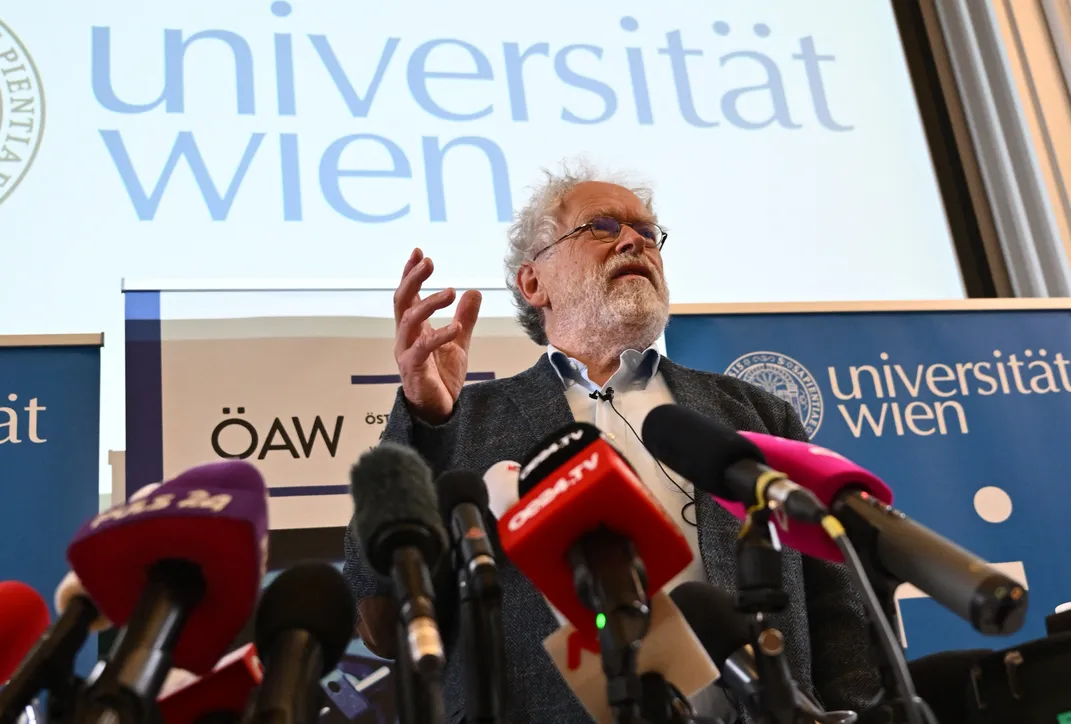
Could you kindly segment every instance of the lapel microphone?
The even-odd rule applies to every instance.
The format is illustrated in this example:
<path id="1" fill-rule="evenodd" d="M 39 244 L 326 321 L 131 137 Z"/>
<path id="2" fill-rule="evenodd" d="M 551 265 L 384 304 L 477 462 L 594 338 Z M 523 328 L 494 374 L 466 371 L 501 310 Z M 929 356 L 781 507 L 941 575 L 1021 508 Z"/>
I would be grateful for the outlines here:
<path id="1" fill-rule="evenodd" d="M 594 400 L 596 399 L 612 403 L 615 392 L 612 387 L 607 387 L 605 392 L 594 391 L 589 394 L 589 397 Z"/>

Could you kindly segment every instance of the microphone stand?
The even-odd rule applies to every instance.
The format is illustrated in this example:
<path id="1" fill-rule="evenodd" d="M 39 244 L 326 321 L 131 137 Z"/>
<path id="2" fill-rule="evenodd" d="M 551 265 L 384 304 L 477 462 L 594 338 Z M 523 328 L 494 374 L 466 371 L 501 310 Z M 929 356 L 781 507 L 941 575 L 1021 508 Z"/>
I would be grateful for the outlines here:
<path id="1" fill-rule="evenodd" d="M 413 661 L 409 641 L 408 627 L 400 617 L 397 626 L 397 643 L 395 665 L 395 684 L 398 720 L 402 724 L 444 724 L 445 714 L 442 693 L 442 675 L 437 672 L 427 674 L 418 670 Z"/>
<path id="2" fill-rule="evenodd" d="M 501 608 L 502 592 L 495 575 L 473 575 L 463 566 L 458 566 L 458 589 L 461 617 L 463 657 L 465 662 L 466 690 L 466 721 L 472 724 L 504 724 L 506 709 L 506 691 L 504 639 Z"/>
<path id="3" fill-rule="evenodd" d="M 637 659 L 639 648 L 650 624 L 650 607 L 646 595 L 646 574 L 629 541 L 603 527 L 586 534 L 571 548 L 569 555 L 574 571 L 574 583 L 578 596 L 585 606 L 595 613 L 603 672 L 607 680 L 607 699 L 617 724 L 640 724 L 643 689 L 637 670 Z"/>
<path id="4" fill-rule="evenodd" d="M 726 724 L 725 720 L 719 718 L 697 716 L 691 704 L 679 689 L 657 672 L 648 672 L 641 675 L 642 698 L 641 715 L 645 724 Z"/>
<path id="5" fill-rule="evenodd" d="M 853 529 L 853 515 L 848 507 L 844 506 L 835 513 L 849 533 L 848 537 L 856 548 L 863 570 L 882 608 L 878 614 L 891 624 L 898 620 L 895 601 L 895 591 L 902 582 L 889 575 L 878 562 L 873 537 L 867 534 L 868 529 L 861 527 L 857 535 Z M 907 724 L 910 720 L 907 701 L 899 694 L 892 664 L 886 656 L 878 655 L 877 662 L 882 690 L 880 700 L 860 713 L 857 724 Z M 916 695 L 913 704 L 928 724 L 939 724 L 925 700 Z M 875 651 L 882 651 L 879 622 L 868 617 L 868 632 Z M 897 694 L 889 699 L 890 692 Z"/>
<path id="6" fill-rule="evenodd" d="M 752 646 L 760 683 L 760 721 L 764 724 L 797 724 L 801 719 L 796 703 L 791 676 L 784 655 L 784 637 L 780 631 L 766 624 L 766 616 L 783 611 L 788 603 L 788 597 L 783 588 L 781 552 L 773 545 L 769 530 L 770 510 L 750 510 L 737 540 L 737 585 L 736 606 L 739 611 L 755 616 Z"/>
<path id="7" fill-rule="evenodd" d="M 857 724 L 907 724 L 910 720 L 907 711 L 907 701 L 898 695 L 888 699 L 889 692 L 897 692 L 897 686 L 890 663 L 884 656 L 878 656 L 877 660 L 882 689 L 882 698 L 860 714 Z M 901 583 L 880 570 L 873 563 L 872 557 L 864 553 L 860 555 L 867 576 L 882 606 L 882 614 L 890 624 L 897 621 L 895 602 L 895 590 Z M 916 707 L 920 709 L 925 720 L 930 724 L 938 724 L 927 703 L 920 697 L 916 695 L 914 699 Z M 868 630 L 874 649 L 880 651 L 880 643 L 878 639 L 878 627 L 875 622 L 869 621 Z"/>

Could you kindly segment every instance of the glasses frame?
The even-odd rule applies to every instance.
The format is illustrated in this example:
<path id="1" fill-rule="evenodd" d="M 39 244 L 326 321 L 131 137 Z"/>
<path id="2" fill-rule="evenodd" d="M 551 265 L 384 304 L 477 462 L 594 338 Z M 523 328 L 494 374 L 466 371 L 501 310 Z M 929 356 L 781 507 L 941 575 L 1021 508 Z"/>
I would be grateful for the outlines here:
<path id="1" fill-rule="evenodd" d="M 602 218 L 610 218 L 617 222 L 621 228 L 613 239 L 599 242 L 602 243 L 614 243 L 619 237 L 622 229 L 627 226 L 635 231 L 634 222 L 629 222 L 621 221 L 607 214 L 599 214 L 586 223 L 575 228 L 560 237 L 550 244 L 546 246 L 538 252 L 532 258 L 533 263 L 543 253 L 569 238 L 584 231 L 591 229 L 596 220 Z M 644 223 L 650 223 L 661 232 L 661 236 L 655 243 L 654 248 L 661 252 L 669 233 L 655 222 L 641 222 Z"/>

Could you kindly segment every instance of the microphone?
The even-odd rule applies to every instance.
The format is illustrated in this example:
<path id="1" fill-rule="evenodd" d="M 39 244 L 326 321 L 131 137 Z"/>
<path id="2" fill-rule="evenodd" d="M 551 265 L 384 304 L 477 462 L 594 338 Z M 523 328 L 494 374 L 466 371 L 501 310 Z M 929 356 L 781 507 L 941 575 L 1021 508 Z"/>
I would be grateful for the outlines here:
<path id="1" fill-rule="evenodd" d="M 100 613 L 76 573 L 69 571 L 56 588 L 53 600 L 59 618 L 40 640 L 17 675 L 0 695 L 0 724 L 12 724 L 37 693 L 43 689 L 48 689 L 49 719 L 58 721 L 66 718 L 64 707 L 73 705 L 77 687 L 80 683 L 73 674 L 74 660 L 90 632 L 99 632 L 112 628 L 111 622 Z M 159 483 L 142 487 L 130 500 L 133 501 L 144 497 L 157 488 Z"/>
<path id="2" fill-rule="evenodd" d="M 642 423 L 642 439 L 653 455 L 701 489 L 719 498 L 741 503 L 748 509 L 765 508 L 775 502 L 789 517 L 807 522 L 820 523 L 829 513 L 813 492 L 790 480 L 786 474 L 768 467 L 761 451 L 747 438 L 728 427 L 715 422 L 692 410 L 673 404 L 665 404 L 651 410 Z"/>
<path id="3" fill-rule="evenodd" d="M 200 675 L 208 672 L 240 631 L 254 607 L 267 559 L 267 491 L 262 477 L 252 465 L 238 460 L 196 467 L 163 484 L 147 497 L 117 505 L 86 523 L 67 549 L 70 565 L 107 619 L 123 626 L 107 662 L 80 701 L 76 722 L 110 715 L 123 724 L 141 720 L 152 708 L 172 665 Z"/>
<path id="4" fill-rule="evenodd" d="M 254 626 L 256 647 L 265 657 L 264 678 L 253 703 L 250 724 L 285 722 L 289 724 L 313 724 L 318 718 L 324 695 L 318 681 L 338 665 L 352 637 L 356 621 L 356 604 L 348 583 L 334 566 L 322 563 L 305 563 L 286 570 L 266 589 L 257 610 Z"/>
<path id="5" fill-rule="evenodd" d="M 789 476 L 795 477 L 799 463 L 794 466 L 791 461 L 805 459 L 809 465 L 822 466 L 808 477 L 805 487 L 816 497 L 820 506 L 828 508 L 837 493 L 849 482 L 884 502 L 892 502 L 892 492 L 881 480 L 836 454 L 813 445 L 755 433 L 738 432 L 685 408 L 674 405 L 663 405 L 653 410 L 642 423 L 643 439 L 654 455 L 703 490 L 711 494 L 720 505 L 739 519 L 746 519 L 748 509 L 758 502 L 753 495 L 757 477 L 764 475 L 777 479 L 770 483 L 769 498 L 776 494 L 787 499 L 800 490 L 800 485 L 789 480 Z M 798 519 L 790 525 L 780 525 L 777 535 L 783 544 L 810 556 L 843 563 L 843 554 L 818 522 Z"/>
<path id="6" fill-rule="evenodd" d="M 54 605 L 60 617 L 39 641 L 16 676 L 0 694 L 0 724 L 13 724 L 39 691 L 46 688 L 50 695 L 48 699 L 49 718 L 56 721 L 66 719 L 65 707 L 73 705 L 78 683 L 73 673 L 74 660 L 90 632 L 100 632 L 112 627 L 111 622 L 100 613 L 76 573 L 69 571 L 61 581 L 54 594 Z M 159 483 L 142 487 L 130 498 L 131 502 L 145 497 L 159 487 Z"/>
<path id="7" fill-rule="evenodd" d="M 250 694 L 263 678 L 263 668 L 252 643 L 248 644 L 224 656 L 207 675 L 186 682 L 158 700 L 159 713 L 164 724 L 225 724 L 238 722 L 249 701 Z"/>
<path id="8" fill-rule="evenodd" d="M 600 400 L 612 403 L 615 392 L 612 387 L 607 387 L 604 392 L 594 391 L 589 394 L 589 397 L 594 400 Z"/>
<path id="9" fill-rule="evenodd" d="M 399 625 L 399 653 L 396 666 L 398 700 L 403 722 L 440 722 L 445 719 L 441 691 L 441 680 L 445 657 L 443 643 L 436 619 L 434 587 L 431 578 L 446 547 L 446 538 L 430 471 L 417 452 L 407 447 L 390 443 L 382 443 L 361 456 L 350 473 L 355 527 L 366 561 L 380 575 L 392 579 L 400 608 Z"/>
<path id="10" fill-rule="evenodd" d="M 754 433 L 744 433 L 766 454 L 767 460 L 828 501 L 833 512 L 843 524 L 849 538 L 874 568 L 900 583 L 911 583 L 986 635 L 1003 635 L 1017 632 L 1025 622 L 1028 593 L 1024 587 L 973 554 L 916 522 L 886 504 L 882 496 L 871 492 L 884 486 L 876 476 L 840 455 L 813 445 Z"/>
<path id="11" fill-rule="evenodd" d="M 80 597 L 89 598 L 84 586 L 76 574 L 69 570 L 58 586 L 54 594 L 53 604 L 58 614 L 63 615 L 76 599 Z M 98 612 L 96 618 L 89 624 L 88 632 L 101 632 L 112 628 L 112 623 Z M 146 497 L 160 487 L 160 483 L 154 483 L 142 487 L 134 495 L 130 497 L 128 502 L 133 502 Z M 79 600 L 78 604 L 84 606 L 87 602 Z M 96 606 L 89 600 L 90 605 Z M 82 642 L 78 644 L 80 648 Z"/>
<path id="12" fill-rule="evenodd" d="M 757 620 L 736 610 L 732 594 L 705 583 L 692 581 L 683 583 L 673 590 L 670 596 L 720 671 L 720 682 L 733 692 L 751 715 L 761 720 L 768 712 L 763 700 L 775 683 L 760 675 L 751 641 Z M 783 659 L 778 654 L 774 665 L 780 669 L 770 673 L 786 687 L 789 705 L 799 714 L 821 724 L 851 724 L 857 720 L 857 713 L 847 711 L 827 712 L 800 690 L 793 680 Z"/>
<path id="13" fill-rule="evenodd" d="M 94 622 L 100 620 L 95 605 L 84 595 L 72 597 L 55 623 L 49 628 L 48 606 L 35 591 L 24 584 L 5 582 L 0 587 L 0 605 L 3 614 L 0 618 L 0 634 L 0 674 L 3 680 L 11 679 L 0 693 L 0 724 L 15 724 L 40 690 L 47 689 L 50 720 L 63 720 L 64 707 L 72 705 L 77 686 L 74 671 L 74 661 Z M 57 592 L 57 598 L 64 587 L 66 577 Z M 68 578 L 78 579 L 69 573 Z"/>
<path id="14" fill-rule="evenodd" d="M 495 554 L 484 523 L 484 514 L 488 511 L 489 492 L 481 476 L 469 471 L 453 471 L 442 474 L 436 482 L 440 512 L 444 522 L 448 522 L 457 573 L 466 682 L 466 711 L 468 720 L 474 722 L 502 722 L 506 709 L 506 693 L 504 637 L 502 625 L 502 593 Z"/>
<path id="15" fill-rule="evenodd" d="M 7 682 L 37 641 L 49 627 L 49 614 L 47 605 L 37 591 L 28 585 L 17 581 L 0 581 L 0 682 Z"/>
<path id="16" fill-rule="evenodd" d="M 451 543 L 458 556 L 458 564 L 467 575 L 478 598 L 496 598 L 501 596 L 494 550 L 488 537 L 484 522 L 484 512 L 488 510 L 489 496 L 487 488 L 480 476 L 468 471 L 452 471 L 443 474 L 436 481 L 440 513 L 443 521 L 449 523 Z"/>
<path id="17" fill-rule="evenodd" d="M 622 456 L 594 426 L 575 422 L 546 439 L 527 456 L 519 476 L 520 501 L 497 523 L 504 552 L 574 627 L 584 648 L 601 651 L 608 701 L 618 717 L 638 717 L 643 688 L 636 671 L 636 652 L 650 626 L 649 594 L 660 589 L 689 564 L 692 554 L 685 537 Z"/>
<path id="18" fill-rule="evenodd" d="M 1028 598 L 1025 588 L 974 555 L 915 522 L 885 503 L 893 498 L 890 490 L 879 478 L 840 455 L 812 444 L 756 433 L 739 433 L 680 407 L 662 406 L 652 411 L 644 421 L 644 439 L 658 457 L 703 490 L 735 502 L 750 503 L 733 496 L 734 486 L 720 484 L 716 465 L 723 465 L 730 456 L 711 450 L 733 447 L 735 460 L 746 461 L 735 470 L 756 469 L 763 459 L 797 481 L 790 484 L 813 492 L 819 505 L 828 505 L 872 569 L 899 582 L 911 583 L 986 635 L 1014 634 L 1024 623 Z M 844 556 L 832 554 L 819 528 L 798 522 L 779 531 L 782 543 L 809 555 L 840 562 Z M 745 517 L 741 506 L 724 506 L 738 517 Z"/>
<path id="19" fill-rule="evenodd" d="M 574 422 L 546 439 L 525 458 L 519 477 L 520 500 L 497 523 L 503 551 L 575 628 L 592 651 L 598 646 L 597 612 L 606 614 L 608 626 L 611 613 L 622 614 L 626 622 L 645 596 L 660 589 L 687 566 L 693 556 L 686 539 L 627 462 L 594 425 Z M 594 611 L 595 578 L 599 581 L 604 607 Z M 574 586 L 574 571 L 579 581 Z"/>

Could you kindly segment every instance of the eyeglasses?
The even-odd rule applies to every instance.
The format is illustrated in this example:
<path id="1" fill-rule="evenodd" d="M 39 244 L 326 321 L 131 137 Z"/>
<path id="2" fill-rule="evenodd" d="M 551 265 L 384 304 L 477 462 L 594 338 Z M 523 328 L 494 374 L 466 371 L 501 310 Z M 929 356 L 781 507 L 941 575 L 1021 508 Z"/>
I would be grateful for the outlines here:
<path id="1" fill-rule="evenodd" d="M 611 216 L 596 216 L 586 223 L 573 229 L 539 251 L 532 258 L 532 262 L 546 251 L 572 236 L 586 231 L 590 232 L 593 238 L 598 241 L 604 243 L 614 242 L 618 239 L 624 226 L 632 228 L 644 241 L 645 248 L 661 250 L 669 234 L 660 227 L 652 222 L 621 222 Z"/>

